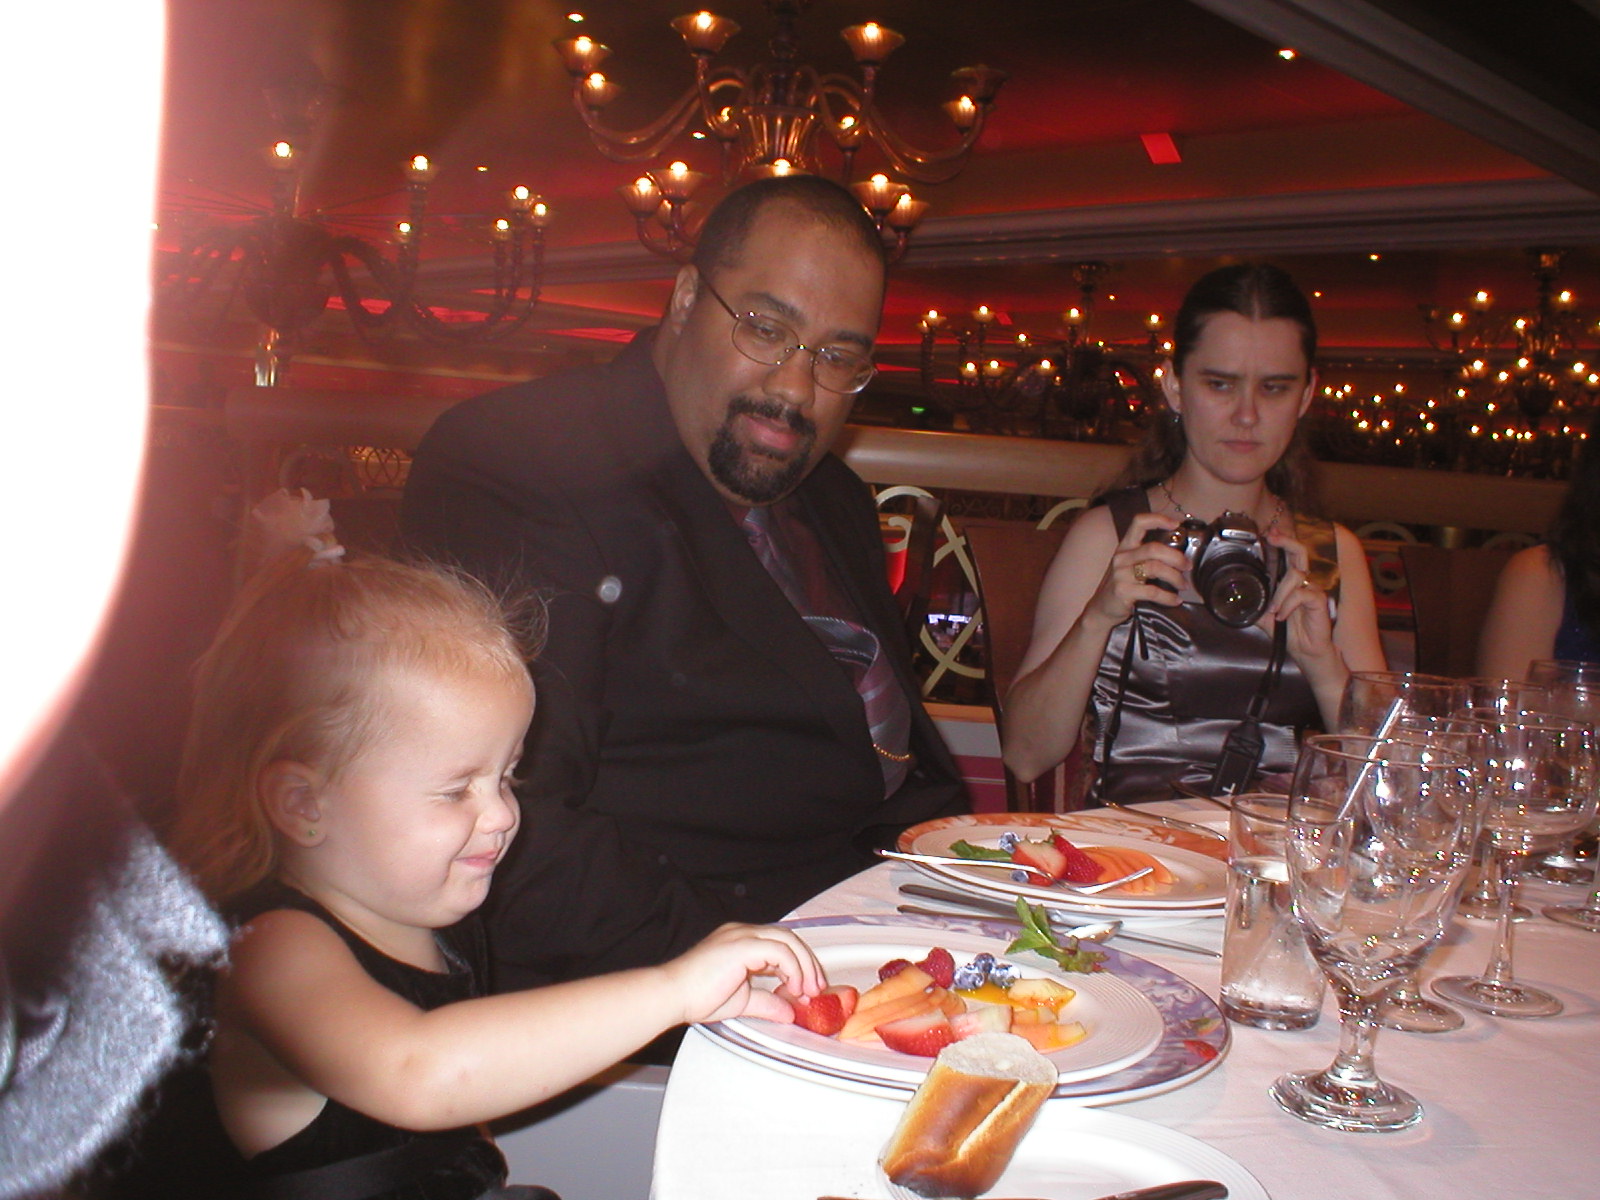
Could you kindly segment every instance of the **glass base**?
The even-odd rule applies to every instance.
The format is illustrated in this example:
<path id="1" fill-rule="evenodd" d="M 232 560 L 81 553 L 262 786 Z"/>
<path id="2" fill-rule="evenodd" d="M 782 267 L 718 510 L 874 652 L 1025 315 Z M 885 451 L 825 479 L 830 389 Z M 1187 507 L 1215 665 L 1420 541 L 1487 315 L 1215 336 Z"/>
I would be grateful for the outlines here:
<path id="1" fill-rule="evenodd" d="M 1292 1073 L 1279 1078 L 1269 1091 L 1273 1098 L 1286 1112 L 1310 1123 L 1347 1132 L 1391 1132 L 1413 1127 L 1423 1118 L 1422 1105 L 1407 1092 L 1374 1079 L 1370 1087 L 1356 1088 L 1338 1085 L 1325 1071 Z"/>
<path id="2" fill-rule="evenodd" d="M 1499 916 L 1498 902 L 1493 899 L 1483 899 L 1477 896 L 1463 896 L 1456 906 L 1456 915 L 1475 920 L 1498 920 Z M 1533 912 L 1525 906 L 1514 903 L 1512 907 L 1512 920 L 1517 921 L 1525 921 L 1532 918 Z"/>
<path id="3" fill-rule="evenodd" d="M 1385 999 L 1378 1007 L 1376 1019 L 1380 1027 L 1404 1032 L 1423 1033 L 1441 1033 L 1454 1031 L 1464 1026 L 1466 1018 L 1453 1009 L 1419 995 L 1396 999 Z"/>
<path id="4" fill-rule="evenodd" d="M 1494 985 L 1474 976 L 1453 976 L 1433 979 L 1431 989 L 1442 998 L 1491 1015 L 1512 1018 L 1537 1018 L 1557 1015 L 1565 1009 L 1563 1003 L 1548 992 L 1523 984 Z"/>
<path id="5" fill-rule="evenodd" d="M 1556 922 L 1593 932 L 1600 932 L 1600 907 L 1569 905 L 1546 907 L 1542 909 L 1543 915 Z"/>
<path id="6" fill-rule="evenodd" d="M 1586 864 L 1573 857 L 1553 854 L 1526 870 L 1527 876 L 1548 882 L 1562 884 L 1586 881 L 1592 878 L 1594 872 Z"/>
<path id="7" fill-rule="evenodd" d="M 1297 1011 L 1271 1010 L 1231 1000 L 1226 996 L 1222 996 L 1219 1006 L 1224 1015 L 1233 1022 L 1258 1028 L 1283 1031 L 1305 1029 L 1315 1025 L 1321 1016 L 1320 1007 Z"/>

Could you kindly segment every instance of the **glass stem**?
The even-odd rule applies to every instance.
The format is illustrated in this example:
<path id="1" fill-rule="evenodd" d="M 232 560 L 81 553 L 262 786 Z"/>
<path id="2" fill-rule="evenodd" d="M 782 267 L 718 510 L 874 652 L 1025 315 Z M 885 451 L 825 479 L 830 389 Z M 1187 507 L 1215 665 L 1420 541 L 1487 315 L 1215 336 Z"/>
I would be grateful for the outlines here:
<path id="1" fill-rule="evenodd" d="M 1344 985 L 1336 982 L 1340 1012 L 1340 1045 L 1332 1063 L 1324 1073 L 1326 1079 L 1341 1088 L 1365 1092 L 1381 1086 L 1373 1064 L 1374 1045 L 1378 1031 L 1376 1016 L 1379 1001 L 1377 995 L 1363 995 Z"/>
<path id="2" fill-rule="evenodd" d="M 1482 975 L 1482 984 L 1492 988 L 1508 988 L 1514 985 L 1512 962 L 1513 951 L 1514 867 L 1516 855 L 1496 849 L 1494 859 L 1498 888 L 1497 934 L 1491 957 Z"/>

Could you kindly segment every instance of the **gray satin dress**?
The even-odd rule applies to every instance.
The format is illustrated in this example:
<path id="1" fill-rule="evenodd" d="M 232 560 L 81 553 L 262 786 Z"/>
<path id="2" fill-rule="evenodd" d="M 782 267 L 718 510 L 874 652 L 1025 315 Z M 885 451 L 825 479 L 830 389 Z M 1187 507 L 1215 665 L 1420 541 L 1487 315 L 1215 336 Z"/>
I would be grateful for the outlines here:
<path id="1" fill-rule="evenodd" d="M 1089 802 L 1127 802 L 1170 797 L 1175 783 L 1203 789 L 1209 784 L 1225 738 L 1244 716 L 1270 661 L 1272 635 L 1257 625 L 1235 630 L 1218 622 L 1197 602 L 1171 608 L 1141 603 L 1134 616 L 1114 629 L 1098 669 L 1092 692 L 1098 782 Z M 1265 745 L 1260 773 L 1291 772 L 1298 753 L 1297 730 L 1321 721 L 1314 693 L 1291 655 L 1286 657 L 1260 724 Z M 1338 574 L 1333 528 L 1328 522 L 1296 517 L 1297 535 L 1311 554 L 1313 580 L 1333 594 Z M 1110 762 L 1106 762 L 1106 726 L 1115 702 L 1124 653 L 1136 621 L 1143 626 L 1144 655 L 1136 643 Z M 1122 536 L 1132 511 L 1148 511 L 1143 489 L 1129 489 L 1137 495 L 1111 506 Z"/>

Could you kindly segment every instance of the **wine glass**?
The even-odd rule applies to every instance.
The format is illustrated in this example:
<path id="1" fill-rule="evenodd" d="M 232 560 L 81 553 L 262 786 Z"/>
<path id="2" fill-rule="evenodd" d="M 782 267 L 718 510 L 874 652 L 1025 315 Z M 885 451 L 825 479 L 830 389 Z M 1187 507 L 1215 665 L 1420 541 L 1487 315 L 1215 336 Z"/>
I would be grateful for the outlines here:
<path id="1" fill-rule="evenodd" d="M 1544 710 L 1571 717 L 1594 726 L 1600 723 L 1600 664 L 1571 660 L 1536 660 L 1529 664 L 1528 675 L 1529 681 L 1548 688 L 1548 698 L 1541 706 Z M 1538 860 L 1531 873 L 1550 882 L 1563 883 L 1574 882 L 1582 877 L 1582 862 L 1577 851 L 1578 834 L 1574 833 L 1565 838 L 1553 849 Z"/>
<path id="2" fill-rule="evenodd" d="M 1410 672 L 1356 672 L 1347 681 L 1340 707 L 1340 732 L 1373 736 L 1421 734 L 1438 731 L 1434 724 L 1467 707 L 1469 692 L 1462 680 Z M 1423 996 L 1415 971 L 1396 981 L 1379 1005 L 1378 1020 L 1383 1027 L 1407 1032 L 1444 1033 L 1463 1027 L 1465 1020 L 1458 1011 Z M 1456 746 L 1469 752 L 1478 746 Z M 1476 727 L 1480 737 L 1487 731 Z"/>
<path id="3" fill-rule="evenodd" d="M 1341 700 L 1338 732 L 1387 737 L 1386 721 L 1391 722 L 1406 714 L 1444 717 L 1457 712 L 1472 703 L 1465 681 L 1442 676 L 1410 672 L 1353 672 L 1347 680 Z"/>
<path id="4" fill-rule="evenodd" d="M 1395 736 L 1452 751 L 1465 759 L 1473 775 L 1475 823 L 1481 827 L 1482 772 L 1488 756 L 1490 729 L 1482 721 L 1459 717 L 1413 716 L 1402 717 L 1395 727 Z M 1422 995 L 1419 983 L 1419 970 L 1413 970 L 1393 984 L 1381 1000 L 1378 1011 L 1378 1022 L 1382 1027 L 1405 1032 L 1435 1033 L 1450 1032 L 1463 1027 L 1466 1020 L 1459 1011 Z M 1483 843 L 1481 833 L 1474 840 L 1474 862 Z M 1470 867 L 1462 882 L 1471 875 Z"/>
<path id="5" fill-rule="evenodd" d="M 1561 1002 L 1547 991 L 1516 982 L 1514 977 L 1511 908 L 1514 869 L 1518 858 L 1582 827 L 1594 814 L 1595 734 L 1591 727 L 1571 719 L 1539 713 L 1499 716 L 1487 710 L 1474 710 L 1490 727 L 1490 748 L 1483 780 L 1483 825 L 1490 835 L 1500 893 L 1500 916 L 1495 947 L 1481 977 L 1453 976 L 1433 980 L 1431 987 L 1441 997 L 1493 1015 L 1524 1018 L 1552 1016 L 1564 1010 Z"/>
<path id="6" fill-rule="evenodd" d="M 1465 759 L 1451 751 L 1401 739 L 1376 739 L 1354 735 L 1325 735 L 1306 738 L 1293 778 L 1287 857 L 1294 907 L 1315 958 L 1327 974 L 1338 997 L 1341 1022 L 1340 1045 L 1332 1064 L 1322 1071 L 1287 1074 L 1275 1082 L 1270 1093 L 1284 1110 L 1312 1123 L 1348 1131 L 1388 1131 L 1410 1127 L 1422 1118 L 1417 1099 L 1379 1079 L 1372 1064 L 1380 993 L 1413 969 L 1445 929 L 1456 888 L 1469 862 L 1476 831 L 1472 773 Z"/>
<path id="7" fill-rule="evenodd" d="M 1461 681 L 1469 691 L 1469 706 L 1505 714 L 1514 714 L 1526 711 L 1541 711 L 1548 705 L 1549 691 L 1547 687 L 1524 680 L 1469 678 Z M 1494 856 L 1488 831 L 1481 834 L 1474 861 L 1475 885 L 1464 893 L 1457 903 L 1457 913 L 1470 919 L 1498 921 L 1500 912 L 1498 875 L 1494 867 Z M 1531 910 L 1513 900 L 1511 911 L 1513 920 L 1522 921 L 1533 917 Z"/>

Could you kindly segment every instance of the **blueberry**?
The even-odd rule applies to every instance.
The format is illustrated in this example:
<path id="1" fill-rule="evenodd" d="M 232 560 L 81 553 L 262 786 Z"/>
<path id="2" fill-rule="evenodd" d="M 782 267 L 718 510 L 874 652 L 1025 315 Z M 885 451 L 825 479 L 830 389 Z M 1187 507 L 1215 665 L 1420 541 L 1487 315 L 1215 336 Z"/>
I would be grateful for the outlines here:
<path id="1" fill-rule="evenodd" d="M 981 952 L 974 957 L 971 965 L 980 968 L 987 973 L 995 964 L 996 960 L 994 954 L 987 952 Z"/>
<path id="2" fill-rule="evenodd" d="M 953 974 L 952 987 L 958 990 L 975 990 L 985 982 L 986 973 L 974 963 L 958 967 Z"/>
<path id="3" fill-rule="evenodd" d="M 989 981 L 1001 987 L 1009 987 L 1020 978 L 1020 970 L 1014 964 L 995 964 L 989 972 Z"/>
<path id="4" fill-rule="evenodd" d="M 1027 871 L 1019 869 L 1010 872 L 1010 881 L 1017 883 L 1027 883 L 1032 879 L 1032 875 Z"/>
<path id="5" fill-rule="evenodd" d="M 998 847 L 1009 854 L 1015 849 L 1020 840 L 1018 835 L 1012 831 L 1006 831 L 999 836 L 998 843 Z"/>

